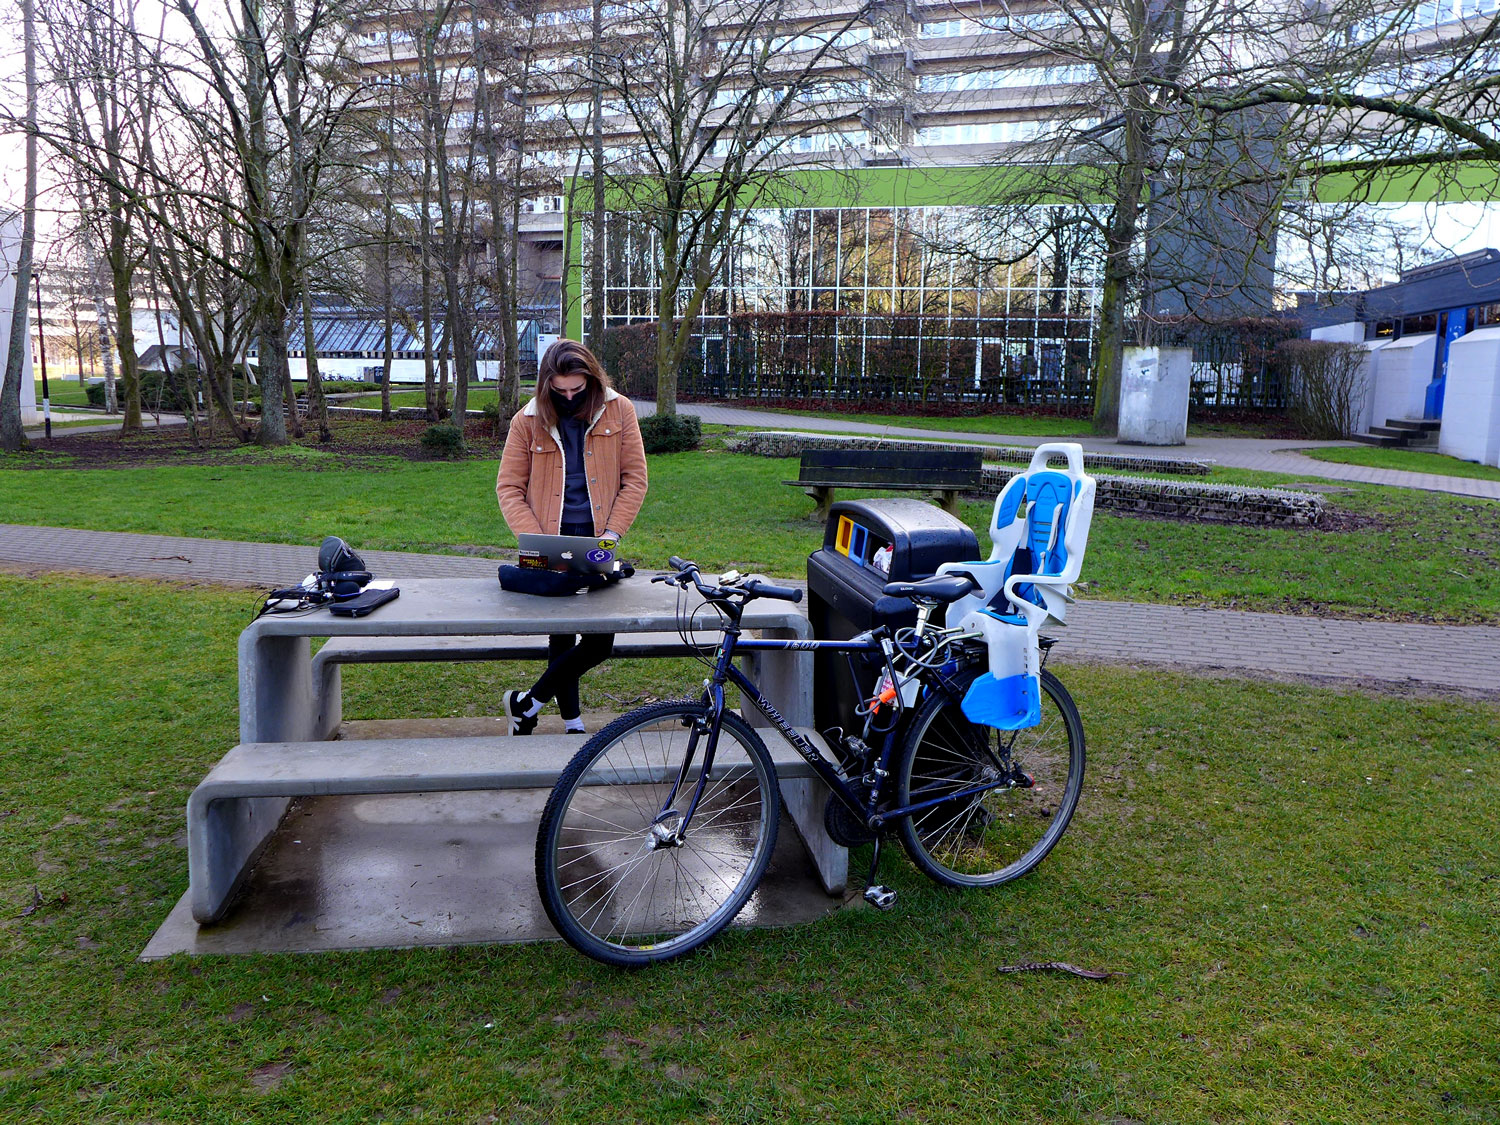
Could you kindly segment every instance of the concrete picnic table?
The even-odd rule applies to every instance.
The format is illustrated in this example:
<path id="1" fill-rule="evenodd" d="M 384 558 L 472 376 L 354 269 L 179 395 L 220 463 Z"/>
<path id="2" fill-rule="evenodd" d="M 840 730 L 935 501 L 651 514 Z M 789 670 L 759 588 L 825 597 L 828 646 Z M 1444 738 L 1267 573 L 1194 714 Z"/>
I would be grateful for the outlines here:
<path id="1" fill-rule="evenodd" d="M 326 609 L 260 616 L 239 638 L 240 741 L 196 788 L 188 804 L 190 894 L 194 919 L 205 924 L 222 918 L 258 854 L 296 796 L 548 787 L 580 745 L 577 737 L 549 736 L 338 741 L 340 662 L 499 659 L 540 655 L 541 647 L 523 639 L 560 633 L 615 633 L 622 656 L 680 654 L 687 650 L 678 639 L 679 599 L 676 588 L 640 576 L 571 597 L 549 598 L 502 591 L 495 579 L 402 579 L 399 597 L 361 618 L 336 616 Z M 847 852 L 828 837 L 822 819 L 827 790 L 789 745 L 754 709 L 746 718 L 761 730 L 777 767 L 785 802 L 827 891 L 841 891 L 847 875 Z M 811 652 L 791 650 L 745 653 L 741 663 L 789 722 L 814 740 Z M 809 640 L 812 628 L 799 606 L 760 598 L 746 605 L 741 625 L 770 639 Z M 692 598 L 688 603 L 698 644 L 714 646 L 718 639 L 718 615 Z M 311 640 L 331 638 L 315 662 Z M 684 682 L 683 694 L 692 695 L 697 682 Z"/>

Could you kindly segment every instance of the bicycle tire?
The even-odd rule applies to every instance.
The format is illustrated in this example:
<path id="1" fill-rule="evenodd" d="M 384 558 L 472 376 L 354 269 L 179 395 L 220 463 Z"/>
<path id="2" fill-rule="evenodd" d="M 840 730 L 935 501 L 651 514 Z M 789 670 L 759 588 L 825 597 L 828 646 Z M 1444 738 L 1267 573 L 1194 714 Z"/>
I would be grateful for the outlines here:
<path id="1" fill-rule="evenodd" d="M 707 722 L 707 706 L 700 702 L 683 700 L 653 704 L 620 717 L 588 741 L 560 775 L 541 816 L 536 847 L 536 875 L 543 905 L 554 927 L 578 952 L 616 967 L 638 967 L 683 956 L 712 939 L 741 912 L 763 876 L 775 846 L 782 805 L 774 768 L 762 739 L 738 715 L 724 714 L 713 771 L 681 846 L 663 845 L 652 832 L 688 746 L 691 724 Z M 694 765 L 673 807 L 684 810 L 698 780 L 706 734 L 697 738 Z"/>
<path id="2" fill-rule="evenodd" d="M 934 693 L 918 708 L 897 763 L 897 801 L 903 807 L 987 780 L 997 780 L 1009 770 L 1019 783 L 1022 772 L 1032 782 L 1004 786 L 901 817 L 897 827 L 904 849 L 918 868 L 938 883 L 957 887 L 996 886 L 1030 873 L 1052 849 L 1066 830 L 1080 797 L 1085 764 L 1084 730 L 1075 705 L 1063 685 L 1048 671 L 1041 674 L 1042 723 L 1021 731 L 1001 731 L 968 722 L 959 706 L 965 691 L 983 667 Z"/>

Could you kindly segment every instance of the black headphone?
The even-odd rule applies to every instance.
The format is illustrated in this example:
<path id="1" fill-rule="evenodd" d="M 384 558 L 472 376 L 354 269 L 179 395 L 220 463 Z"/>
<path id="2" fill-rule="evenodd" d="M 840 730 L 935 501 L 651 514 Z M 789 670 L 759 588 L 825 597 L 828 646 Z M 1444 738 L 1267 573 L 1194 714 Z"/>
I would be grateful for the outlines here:
<path id="1" fill-rule="evenodd" d="M 342 601 L 357 597 L 373 576 L 360 556 L 343 540 L 336 536 L 328 536 L 320 545 L 318 560 L 319 571 L 299 586 L 271 590 L 267 595 L 262 613 L 278 602 L 291 602 L 296 609 L 312 608 L 334 601 Z"/>
<path id="2" fill-rule="evenodd" d="M 344 600 L 357 596 L 363 587 L 370 582 L 373 576 L 360 556 L 343 540 L 336 536 L 328 536 L 322 543 L 319 550 L 319 571 L 316 576 L 316 589 L 332 600 Z"/>

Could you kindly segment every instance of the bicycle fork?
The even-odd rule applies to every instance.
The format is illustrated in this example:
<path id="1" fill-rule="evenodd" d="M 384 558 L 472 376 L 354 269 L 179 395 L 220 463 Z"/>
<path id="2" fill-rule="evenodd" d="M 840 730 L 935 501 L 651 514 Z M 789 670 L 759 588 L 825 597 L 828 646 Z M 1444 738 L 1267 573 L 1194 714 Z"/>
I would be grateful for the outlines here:
<path id="1" fill-rule="evenodd" d="M 696 718 L 691 721 L 687 748 L 676 777 L 659 813 L 653 820 L 648 833 L 648 846 L 650 850 L 685 846 L 688 828 L 707 786 L 715 757 L 720 730 L 719 718 L 722 712 L 723 694 L 721 686 L 711 685 L 708 701 L 710 719 L 706 722 Z M 676 807 L 678 797 L 689 782 L 700 737 L 705 735 L 708 739 L 704 745 L 702 764 L 686 811 L 680 813 Z"/>

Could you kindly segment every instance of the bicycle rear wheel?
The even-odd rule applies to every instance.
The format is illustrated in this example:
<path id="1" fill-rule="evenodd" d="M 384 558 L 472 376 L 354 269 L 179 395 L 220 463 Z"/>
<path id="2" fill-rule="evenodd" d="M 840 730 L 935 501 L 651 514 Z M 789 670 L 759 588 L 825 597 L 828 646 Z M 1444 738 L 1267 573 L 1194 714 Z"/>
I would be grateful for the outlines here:
<path id="1" fill-rule="evenodd" d="M 1030 872 L 1059 841 L 1078 803 L 1086 763 L 1081 719 L 1069 694 L 1050 672 L 1041 673 L 1041 724 L 1021 731 L 1002 731 L 969 722 L 959 706 L 971 676 L 952 692 L 938 691 L 927 699 L 914 718 L 897 766 L 897 800 L 903 807 L 983 784 L 1004 782 L 995 788 L 940 803 L 901 819 L 897 831 L 912 861 L 933 880 L 950 886 L 994 886 Z"/>
<path id="2" fill-rule="evenodd" d="M 695 792 L 707 743 L 708 711 L 702 703 L 681 701 L 651 705 L 619 718 L 589 740 L 561 774 L 542 814 L 537 840 L 536 872 L 543 905 L 556 930 L 579 951 L 611 966 L 634 967 L 679 957 L 707 942 L 735 918 L 750 898 L 774 851 L 781 805 L 773 764 L 761 738 L 737 715 L 724 715 L 712 772 L 690 824 L 680 838 L 674 833 Z M 669 806 L 670 791 L 689 752 L 692 766 Z"/>

